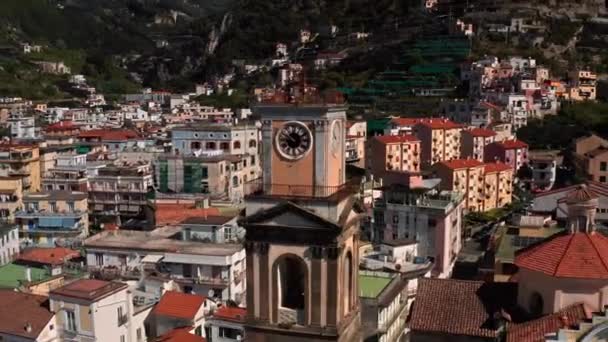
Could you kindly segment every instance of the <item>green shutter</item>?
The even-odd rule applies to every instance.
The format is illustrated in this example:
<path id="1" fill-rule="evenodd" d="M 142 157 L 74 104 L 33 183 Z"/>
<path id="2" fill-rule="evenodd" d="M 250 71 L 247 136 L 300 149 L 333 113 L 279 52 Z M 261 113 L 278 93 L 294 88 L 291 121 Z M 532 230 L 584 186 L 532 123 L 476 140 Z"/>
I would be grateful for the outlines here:
<path id="1" fill-rule="evenodd" d="M 168 164 L 166 160 L 162 160 L 161 162 L 160 160 L 160 177 L 159 181 L 160 191 L 163 192 L 168 192 L 169 188 L 168 187 Z"/>

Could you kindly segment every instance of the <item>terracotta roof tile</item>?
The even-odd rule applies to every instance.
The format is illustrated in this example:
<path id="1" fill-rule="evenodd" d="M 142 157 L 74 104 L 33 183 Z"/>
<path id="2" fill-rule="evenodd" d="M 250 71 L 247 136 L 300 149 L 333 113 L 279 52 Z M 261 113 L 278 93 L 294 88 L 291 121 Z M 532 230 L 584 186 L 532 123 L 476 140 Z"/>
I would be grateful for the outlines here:
<path id="1" fill-rule="evenodd" d="M 540 272 L 555 277 L 594 279 L 608 279 L 608 238 L 599 233 L 589 233 L 577 232 L 570 234 L 563 233 L 555 235 L 539 243 L 520 250 L 516 254 L 515 263 L 518 267 Z"/>
<path id="2" fill-rule="evenodd" d="M 599 198 L 599 196 L 589 189 L 587 187 L 585 184 L 581 184 L 574 190 L 567 194 L 565 198 L 567 203 L 572 204 L 578 203 L 585 202 Z"/>
<path id="3" fill-rule="evenodd" d="M 497 337 L 499 333 L 492 321 L 495 314 L 502 311 L 508 311 L 515 307 L 516 297 L 516 284 L 508 283 L 487 283 L 475 281 L 466 281 L 450 279 L 421 278 L 419 281 L 417 295 L 411 314 L 410 327 L 412 331 L 493 338 Z"/>
<path id="4" fill-rule="evenodd" d="M 399 126 L 412 126 L 416 124 L 422 120 L 423 119 L 417 118 L 393 118 L 392 120 L 391 118 L 391 123 L 395 124 Z"/>
<path id="5" fill-rule="evenodd" d="M 80 257 L 80 253 L 78 251 L 66 248 L 55 247 L 57 248 L 34 248 L 26 250 L 19 255 L 18 258 L 19 261 L 42 264 L 53 265 L 61 265 L 67 260 Z"/>
<path id="6" fill-rule="evenodd" d="M 156 226 L 173 225 L 179 224 L 190 218 L 212 216 L 220 216 L 220 212 L 218 208 L 200 208 L 186 207 L 181 204 L 157 204 L 156 207 L 155 214 Z"/>
<path id="7" fill-rule="evenodd" d="M 224 320 L 235 321 L 240 322 L 244 322 L 246 317 L 247 312 L 245 308 L 223 306 L 216 310 L 213 316 L 216 318 Z"/>
<path id="8" fill-rule="evenodd" d="M 463 131 L 475 137 L 491 137 L 496 136 L 497 133 L 494 131 L 489 129 L 479 128 L 476 128 L 472 129 Z"/>
<path id="9" fill-rule="evenodd" d="M 527 144 L 522 141 L 515 139 L 511 140 L 506 140 L 501 142 L 497 142 L 495 143 L 499 145 L 505 149 L 518 149 L 527 148 L 528 146 Z"/>
<path id="10" fill-rule="evenodd" d="M 0 320 L 0 333 L 28 338 L 35 341 L 54 314 L 49 310 L 48 303 L 48 297 L 40 296 L 17 292 L 10 290 L 0 290 Z M 28 324 L 32 326 L 29 332 L 25 329 Z"/>
<path id="11" fill-rule="evenodd" d="M 484 166 L 484 171 L 486 174 L 489 173 L 500 172 L 504 171 L 513 170 L 511 166 L 501 162 L 496 162 L 494 163 L 486 163 Z"/>
<path id="12" fill-rule="evenodd" d="M 482 166 L 485 164 L 476 159 L 454 159 L 456 160 L 444 161 L 443 161 L 439 163 L 449 168 L 454 170 L 459 169 L 477 167 Z"/>
<path id="13" fill-rule="evenodd" d="M 46 131 L 59 131 L 70 130 L 74 130 L 79 128 L 79 126 L 74 124 L 72 121 L 61 121 L 50 125 L 43 129 Z"/>
<path id="14" fill-rule="evenodd" d="M 206 339 L 200 336 L 192 334 L 189 331 L 193 329 L 192 327 L 179 327 L 181 328 L 176 328 L 159 337 L 154 341 L 159 342 L 206 342 Z"/>
<path id="15" fill-rule="evenodd" d="M 517 324 L 508 324 L 506 342 L 546 342 L 545 335 L 558 332 L 561 328 L 570 328 L 575 326 L 587 319 L 591 319 L 591 314 L 582 302 L 567 307 L 555 313 L 528 322 Z"/>
<path id="16" fill-rule="evenodd" d="M 377 136 L 373 138 L 383 144 L 402 143 L 414 142 L 419 141 L 419 139 L 412 135 L 386 135 L 384 136 Z"/>
<path id="17" fill-rule="evenodd" d="M 432 129 L 450 129 L 463 128 L 464 126 L 460 124 L 455 123 L 452 121 L 448 119 L 438 118 L 426 118 L 421 120 L 416 124 L 418 125 L 422 125 L 428 127 Z"/>
<path id="18" fill-rule="evenodd" d="M 136 132 L 129 130 L 100 129 L 96 129 L 92 130 L 84 131 L 80 132 L 78 136 L 80 138 L 95 138 L 100 139 L 103 141 L 120 141 L 125 140 L 136 139 L 140 137 Z"/>
<path id="19" fill-rule="evenodd" d="M 90 301 L 96 301 L 102 298 L 127 288 L 129 286 L 124 283 L 92 279 L 80 279 L 51 291 L 50 295 L 57 295 L 82 299 Z"/>
<path id="20" fill-rule="evenodd" d="M 199 295 L 189 294 L 173 291 L 166 291 L 161 298 L 159 302 L 154 309 L 154 313 L 158 315 L 169 316 L 191 320 L 195 319 L 197 313 L 203 305 L 206 298 Z"/>

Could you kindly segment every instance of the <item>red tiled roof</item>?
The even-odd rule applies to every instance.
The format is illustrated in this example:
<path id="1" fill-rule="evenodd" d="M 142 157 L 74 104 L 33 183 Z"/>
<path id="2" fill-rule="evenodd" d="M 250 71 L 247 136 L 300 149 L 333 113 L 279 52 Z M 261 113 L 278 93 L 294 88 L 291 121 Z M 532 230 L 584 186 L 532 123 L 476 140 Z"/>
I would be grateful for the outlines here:
<path id="1" fill-rule="evenodd" d="M 456 160 L 444 161 L 443 161 L 439 163 L 453 170 L 458 169 L 477 167 L 484 165 L 483 163 L 476 159 L 454 159 Z"/>
<path id="2" fill-rule="evenodd" d="M 559 329 L 566 328 L 570 328 L 575 326 L 587 319 L 591 319 L 591 314 L 583 303 L 577 303 L 569 306 L 555 313 L 528 322 L 517 324 L 508 324 L 506 342 L 546 342 L 545 335 L 558 332 Z"/>
<path id="3" fill-rule="evenodd" d="M 581 184 L 574 190 L 568 193 L 565 198 L 566 203 L 572 204 L 584 202 L 599 198 L 593 191 L 589 190 L 585 184 Z"/>
<path id="4" fill-rule="evenodd" d="M 403 143 L 419 141 L 419 139 L 412 135 L 386 135 L 382 136 L 377 136 L 373 138 L 383 144 L 399 143 Z"/>
<path id="5" fill-rule="evenodd" d="M 136 132 L 129 130 L 122 130 L 100 129 L 91 130 L 79 132 L 78 138 L 95 138 L 100 139 L 104 141 L 117 141 L 135 139 L 139 138 L 139 136 Z"/>
<path id="6" fill-rule="evenodd" d="M 41 264 L 54 265 L 61 265 L 66 261 L 70 259 L 77 258 L 81 255 L 79 252 L 71 249 L 65 248 L 57 247 L 55 248 L 34 248 L 27 250 L 23 252 L 18 256 L 18 260 L 28 262 Z"/>
<path id="7" fill-rule="evenodd" d="M 159 337 L 154 341 L 159 342 L 206 342 L 206 339 L 200 336 L 192 334 L 189 331 L 193 329 L 192 327 L 179 327 L 181 328 L 176 328 Z"/>
<path id="8" fill-rule="evenodd" d="M 93 301 L 100 299 L 106 296 L 127 288 L 129 286 L 124 283 L 92 279 L 80 279 L 51 291 L 51 295 L 57 295 L 82 299 Z"/>
<path id="9" fill-rule="evenodd" d="M 606 184 L 593 181 L 586 181 L 587 187 L 591 189 L 592 192 L 598 195 L 608 196 L 608 185 Z M 541 193 L 535 196 L 535 198 L 551 195 L 562 192 L 566 194 L 580 186 L 580 184 L 578 185 L 573 185 L 566 187 L 552 190 Z"/>
<path id="10" fill-rule="evenodd" d="M 608 279 L 608 238 L 599 233 L 591 233 L 578 232 L 570 234 L 557 234 L 537 244 L 532 245 L 516 252 L 515 264 L 519 267 L 539 272 L 555 277 L 594 279 Z"/>
<path id="11" fill-rule="evenodd" d="M 54 315 L 49 309 L 48 304 L 48 297 L 41 296 L 23 293 L 10 290 L 0 290 L 0 320 L 0 333 L 5 334 L 23 337 L 33 340 L 37 340 L 37 338 Z M 28 332 L 25 327 L 31 325 L 31 330 Z"/>
<path id="12" fill-rule="evenodd" d="M 421 278 L 419 281 L 417 294 L 411 314 L 410 327 L 413 331 L 422 332 L 494 338 L 500 333 L 489 323 L 498 312 L 514 309 L 516 299 L 516 284 L 510 283 L 488 283 L 477 281 L 466 281 L 451 279 Z"/>
<path id="13" fill-rule="evenodd" d="M 496 136 L 497 133 L 494 131 L 489 129 L 479 128 L 474 128 L 474 129 L 463 131 L 466 132 L 472 136 L 477 137 L 491 137 Z"/>
<path id="14" fill-rule="evenodd" d="M 428 127 L 432 129 L 449 129 L 462 128 L 465 126 L 455 123 L 449 119 L 437 118 L 426 118 L 421 120 L 416 124 L 421 125 Z"/>
<path id="15" fill-rule="evenodd" d="M 46 131 L 57 131 L 72 130 L 80 128 L 78 127 L 80 126 L 76 125 L 71 121 L 61 121 L 50 125 L 45 128 Z"/>
<path id="16" fill-rule="evenodd" d="M 480 103 L 483 107 L 494 110 L 501 111 L 502 109 L 501 107 L 495 104 L 485 101 L 484 101 Z"/>
<path id="17" fill-rule="evenodd" d="M 166 291 L 161 298 L 159 302 L 154 309 L 155 314 L 160 315 L 181 318 L 189 320 L 193 320 L 203 304 L 204 305 L 205 297 L 199 295 L 189 294 L 173 291 Z"/>
<path id="18" fill-rule="evenodd" d="M 391 123 L 395 124 L 399 126 L 412 126 L 416 124 L 422 120 L 423 119 L 417 118 L 393 118 L 392 120 L 391 118 Z"/>
<path id="19" fill-rule="evenodd" d="M 515 139 L 511 140 L 507 140 L 500 142 L 496 142 L 505 149 L 518 149 L 527 148 L 528 146 L 527 144 L 519 140 Z"/>
<path id="20" fill-rule="evenodd" d="M 484 165 L 484 171 L 487 175 L 487 173 L 500 172 L 509 170 L 513 170 L 512 167 L 504 163 L 500 162 L 497 162 L 493 163 L 488 163 Z"/>
<path id="21" fill-rule="evenodd" d="M 223 306 L 216 310 L 213 316 L 219 319 L 232 321 L 243 322 L 245 321 L 246 315 L 247 312 L 245 308 Z"/>
<path id="22" fill-rule="evenodd" d="M 186 207 L 182 204 L 157 204 L 155 212 L 155 222 L 156 226 L 172 225 L 179 224 L 188 219 L 195 217 L 216 216 L 220 216 L 220 212 L 218 208 L 200 208 Z"/>

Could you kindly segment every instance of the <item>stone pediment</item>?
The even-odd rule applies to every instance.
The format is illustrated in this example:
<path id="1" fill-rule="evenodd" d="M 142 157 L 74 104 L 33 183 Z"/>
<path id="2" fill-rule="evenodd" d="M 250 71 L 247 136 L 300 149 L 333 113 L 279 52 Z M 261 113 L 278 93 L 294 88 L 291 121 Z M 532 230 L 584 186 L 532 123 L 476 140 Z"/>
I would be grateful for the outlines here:
<path id="1" fill-rule="evenodd" d="M 263 210 L 244 219 L 241 223 L 246 227 L 258 226 L 288 228 L 300 229 L 323 230 L 332 231 L 336 232 L 341 230 L 339 225 L 324 218 L 307 209 L 301 207 L 291 202 L 285 202 L 269 209 Z"/>

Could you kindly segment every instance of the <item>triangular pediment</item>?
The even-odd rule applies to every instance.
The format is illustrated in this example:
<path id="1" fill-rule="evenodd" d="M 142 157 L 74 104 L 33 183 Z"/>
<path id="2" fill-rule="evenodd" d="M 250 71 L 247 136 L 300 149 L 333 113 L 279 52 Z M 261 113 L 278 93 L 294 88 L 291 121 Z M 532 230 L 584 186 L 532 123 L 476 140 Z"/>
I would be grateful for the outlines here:
<path id="1" fill-rule="evenodd" d="M 290 202 L 285 202 L 274 207 L 263 210 L 246 218 L 242 223 L 246 226 L 262 226 L 292 228 L 302 228 L 320 230 L 328 230 L 335 231 L 341 229 L 337 224 L 322 217 L 309 210 Z"/>

